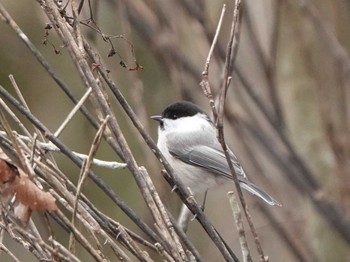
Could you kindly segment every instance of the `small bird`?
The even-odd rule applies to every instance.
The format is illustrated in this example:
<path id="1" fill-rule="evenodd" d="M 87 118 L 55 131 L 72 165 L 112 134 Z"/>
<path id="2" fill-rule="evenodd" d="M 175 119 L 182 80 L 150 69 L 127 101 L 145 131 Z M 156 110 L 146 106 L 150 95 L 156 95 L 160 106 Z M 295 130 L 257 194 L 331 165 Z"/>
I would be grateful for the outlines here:
<path id="1" fill-rule="evenodd" d="M 224 152 L 221 145 L 217 139 L 215 126 L 206 113 L 194 104 L 186 101 L 179 101 L 170 105 L 163 111 L 162 115 L 152 116 L 151 118 L 159 122 L 157 146 L 174 170 L 175 174 L 183 182 L 186 187 L 190 187 L 194 194 L 205 192 L 209 189 L 226 183 L 233 180 Z M 281 206 L 281 204 L 264 191 L 249 181 L 242 167 L 233 152 L 229 149 L 230 158 L 242 188 L 255 195 L 271 205 Z"/>

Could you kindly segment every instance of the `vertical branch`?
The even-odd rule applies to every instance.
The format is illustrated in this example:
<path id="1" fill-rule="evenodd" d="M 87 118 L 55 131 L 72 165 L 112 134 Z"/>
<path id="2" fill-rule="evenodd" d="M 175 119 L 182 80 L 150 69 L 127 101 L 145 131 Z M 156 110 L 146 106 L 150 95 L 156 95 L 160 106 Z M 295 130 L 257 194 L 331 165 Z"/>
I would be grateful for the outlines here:
<path id="1" fill-rule="evenodd" d="M 79 199 L 82 188 L 83 185 L 86 179 L 94 157 L 96 153 L 101 142 L 101 139 L 109 118 L 109 116 L 107 116 L 101 125 L 95 136 L 89 152 L 88 157 L 83 163 L 80 176 L 78 182 L 75 198 L 75 201 L 73 209 L 72 220 L 71 222 L 73 226 L 75 226 L 76 216 Z M 74 241 L 73 234 L 71 233 L 69 242 L 68 246 L 69 246 L 68 250 L 74 250 Z"/>
<path id="2" fill-rule="evenodd" d="M 204 93 L 207 97 L 209 101 L 212 110 L 214 121 L 216 122 L 218 117 L 217 115 L 217 111 L 215 106 L 215 102 L 212 94 L 211 87 L 210 87 L 208 75 L 209 75 L 209 67 L 211 58 L 220 32 L 223 19 L 226 10 L 226 6 L 224 3 L 222 10 L 214 37 L 207 57 L 204 70 L 202 73 L 202 82 L 201 80 L 200 85 L 202 88 Z"/>
<path id="3" fill-rule="evenodd" d="M 234 192 L 230 191 L 232 192 L 228 192 L 228 196 L 229 198 L 230 204 L 233 214 L 235 223 L 237 228 L 239 241 L 240 243 L 244 262 L 252 262 L 252 258 L 251 257 L 250 252 L 245 234 L 245 233 L 241 212 L 238 203 L 234 195 Z"/>
<path id="4" fill-rule="evenodd" d="M 221 88 L 220 100 L 217 123 L 218 139 L 222 147 L 234 181 L 239 197 L 241 203 L 249 225 L 254 238 L 258 253 L 261 261 L 266 261 L 255 227 L 253 223 L 240 186 L 238 178 L 231 161 L 229 151 L 226 144 L 225 139 L 223 126 L 224 112 L 224 106 L 230 79 L 229 75 L 232 70 L 235 59 L 238 49 L 240 29 L 241 13 L 241 0 L 236 0 L 233 15 L 233 19 L 231 29 L 230 38 L 228 43 L 225 61 L 224 74 L 223 84 Z"/>
<path id="5" fill-rule="evenodd" d="M 233 19 L 231 27 L 230 37 L 227 46 L 226 56 L 225 61 L 224 72 L 223 85 L 222 83 L 220 98 L 218 114 L 217 124 L 219 131 L 219 141 L 224 139 L 223 136 L 223 125 L 224 105 L 226 97 L 230 79 L 229 80 L 229 75 L 231 74 L 238 49 L 240 31 L 241 19 L 241 0 L 236 0 L 234 9 L 233 14 Z"/>

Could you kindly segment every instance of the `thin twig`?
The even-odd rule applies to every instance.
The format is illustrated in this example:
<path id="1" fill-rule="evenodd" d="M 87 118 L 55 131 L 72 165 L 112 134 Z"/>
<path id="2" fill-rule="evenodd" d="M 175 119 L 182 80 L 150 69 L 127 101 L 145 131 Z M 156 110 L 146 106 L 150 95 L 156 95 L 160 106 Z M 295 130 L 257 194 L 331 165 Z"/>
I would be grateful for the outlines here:
<path id="1" fill-rule="evenodd" d="M 114 161 L 109 161 L 93 158 L 92 163 L 93 165 L 106 168 L 113 169 L 122 169 L 126 167 L 126 165 L 127 164 Z M 37 147 L 46 151 L 59 152 L 60 152 L 60 150 L 57 146 L 50 142 L 49 143 L 45 143 L 38 141 L 37 140 L 36 145 Z M 16 134 L 17 137 L 23 141 L 27 143 L 32 144 L 33 142 L 32 138 L 25 136 Z M 74 152 L 73 153 L 73 154 L 82 160 L 86 160 L 88 157 L 88 155 L 80 153 Z M 8 137 L 5 131 L 0 131 L 0 136 L 7 137 Z"/>
<path id="2" fill-rule="evenodd" d="M 252 260 L 245 233 L 242 217 L 240 208 L 234 194 L 234 192 L 230 191 L 232 192 L 228 192 L 228 195 L 231 208 L 233 213 L 235 224 L 237 228 L 239 241 L 240 243 L 244 262 L 252 262 Z"/>
<path id="3" fill-rule="evenodd" d="M 78 184 L 76 191 L 75 200 L 73 208 L 72 220 L 72 224 L 74 227 L 75 223 L 76 215 L 78 204 L 80 193 L 85 180 L 87 178 L 88 172 L 91 166 L 93 158 L 96 153 L 101 142 L 102 136 L 107 124 L 109 117 L 110 116 L 107 116 L 101 125 L 95 136 L 89 152 L 88 157 L 84 162 L 82 167 L 81 172 L 79 179 Z M 73 234 L 70 235 L 69 246 L 68 250 L 73 250 L 74 241 Z"/>
<path id="4" fill-rule="evenodd" d="M 27 167 L 25 157 L 17 141 L 15 136 L 12 132 L 12 130 L 9 123 L 8 123 L 7 119 L 4 114 L 4 109 L 1 104 L 0 107 L 0 123 L 3 127 L 13 145 L 14 148 L 17 154 L 19 161 L 19 163 L 18 163 L 23 170 L 28 174 L 30 174 L 30 173 Z"/>
<path id="5" fill-rule="evenodd" d="M 19 99 L 25 108 L 27 108 L 28 111 L 30 111 L 30 109 L 27 103 L 26 102 L 24 97 L 13 76 L 14 75 L 9 75 L 9 77 Z M 39 130 L 35 128 L 36 131 L 42 141 L 45 141 L 44 136 Z M 49 155 L 52 161 L 55 162 L 54 158 L 53 157 L 49 151 Z"/>
<path id="6" fill-rule="evenodd" d="M 0 250 L 2 250 L 3 251 L 11 257 L 13 261 L 18 262 L 20 262 L 20 260 L 8 249 L 6 247 L 3 243 L 0 243 Z"/>
<path id="7" fill-rule="evenodd" d="M 17 126 L 27 135 L 28 139 L 32 139 L 32 135 L 31 134 L 28 130 L 18 118 L 13 112 L 1 98 L 0 99 L 0 104 L 3 109 L 12 119 Z M 6 135 L 6 132 L 2 131 L 0 131 L 2 133 L 5 135 Z"/>
<path id="8" fill-rule="evenodd" d="M 67 116 L 65 120 L 64 120 L 60 126 L 56 131 L 54 134 L 57 137 L 59 137 L 62 132 L 69 122 L 73 117 L 76 113 L 81 107 L 89 96 L 93 90 L 90 88 L 89 87 L 83 96 Z"/>
<path id="9" fill-rule="evenodd" d="M 209 101 L 212 110 L 213 116 L 215 123 L 217 120 L 217 111 L 215 106 L 215 102 L 213 97 L 208 77 L 209 73 L 209 68 L 211 57 L 215 47 L 220 32 L 223 19 L 226 10 L 226 6 L 224 3 L 222 10 L 217 27 L 211 46 L 207 57 L 205 65 L 204 70 L 202 73 L 202 80 L 200 83 L 204 93 L 207 97 Z"/>

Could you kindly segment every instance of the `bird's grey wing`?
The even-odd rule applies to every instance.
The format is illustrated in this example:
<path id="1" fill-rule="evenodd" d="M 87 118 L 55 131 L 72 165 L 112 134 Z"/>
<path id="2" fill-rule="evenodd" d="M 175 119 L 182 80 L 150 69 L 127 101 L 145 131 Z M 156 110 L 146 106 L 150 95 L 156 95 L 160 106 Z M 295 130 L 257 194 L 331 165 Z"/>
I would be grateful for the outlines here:
<path id="1" fill-rule="evenodd" d="M 168 147 L 171 154 L 178 159 L 186 163 L 202 167 L 216 175 L 221 175 L 229 179 L 233 179 L 228 166 L 226 158 L 223 151 L 220 147 L 220 143 L 213 143 L 211 144 L 205 141 L 194 141 L 194 139 L 185 139 L 183 140 L 176 136 L 175 136 L 168 140 Z M 238 162 L 234 154 L 230 151 L 230 158 L 239 180 L 242 188 L 243 188 L 252 194 L 259 197 L 269 204 L 281 206 L 281 204 L 264 191 L 256 186 L 248 180 L 242 168 Z"/>
<path id="2" fill-rule="evenodd" d="M 225 156 L 223 150 L 219 148 L 220 144 L 212 144 L 208 145 L 196 143 L 192 140 L 187 143 L 180 143 L 177 140 L 177 147 L 169 145 L 169 150 L 172 155 L 177 158 L 186 163 L 202 167 L 216 175 L 221 175 L 230 179 L 233 179 Z M 239 177 L 246 177 L 242 168 L 238 162 L 236 158 L 232 152 L 230 152 L 231 161 L 236 172 Z M 203 143 L 207 142 L 202 141 Z M 171 139 L 169 142 L 171 143 Z M 180 146 L 178 145 L 183 144 Z"/>
<path id="3" fill-rule="evenodd" d="M 201 145 L 197 146 L 190 151 L 188 156 L 189 162 L 206 168 L 210 170 L 214 173 L 222 175 L 228 178 L 232 179 L 232 175 L 228 165 L 227 160 L 224 153 L 221 149 Z M 238 177 L 245 177 L 244 171 L 239 163 L 233 153 L 229 152 L 230 154 L 230 159 L 233 166 Z"/>

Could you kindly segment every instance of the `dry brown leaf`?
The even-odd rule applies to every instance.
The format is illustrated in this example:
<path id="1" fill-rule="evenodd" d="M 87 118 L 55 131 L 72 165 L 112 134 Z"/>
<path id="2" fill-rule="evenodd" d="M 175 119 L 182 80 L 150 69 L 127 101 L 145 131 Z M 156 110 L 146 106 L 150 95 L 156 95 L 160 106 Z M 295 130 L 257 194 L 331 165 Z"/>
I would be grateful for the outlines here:
<path id="1" fill-rule="evenodd" d="M 29 177 L 21 174 L 21 172 L 19 177 L 17 177 L 13 183 L 13 187 L 16 194 L 16 199 L 23 204 L 29 206 L 32 210 L 43 211 L 56 211 L 57 207 L 55 203 L 55 198 L 49 193 L 43 191 L 36 186 L 29 178 Z"/>
<path id="2" fill-rule="evenodd" d="M 37 186 L 22 169 L 19 168 L 12 164 L 10 159 L 6 156 L 0 148 L 0 178 L 1 200 L 4 205 L 8 205 L 10 200 L 15 196 L 14 215 L 26 225 L 28 222 L 32 212 L 32 210 L 39 211 L 56 211 L 57 207 L 55 203 L 55 198 L 50 193 L 42 191 Z"/>
<path id="3" fill-rule="evenodd" d="M 1 192 L 1 199 L 2 203 L 6 205 L 9 200 L 11 199 L 15 192 L 13 186 L 13 184 L 17 177 L 19 177 L 19 173 L 17 168 L 8 162 L 3 159 L 0 158 L 0 176 L 1 188 L 0 186 Z"/>

